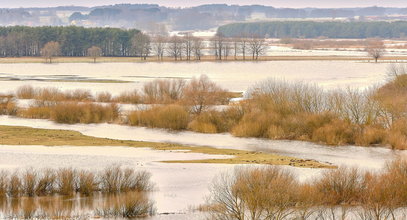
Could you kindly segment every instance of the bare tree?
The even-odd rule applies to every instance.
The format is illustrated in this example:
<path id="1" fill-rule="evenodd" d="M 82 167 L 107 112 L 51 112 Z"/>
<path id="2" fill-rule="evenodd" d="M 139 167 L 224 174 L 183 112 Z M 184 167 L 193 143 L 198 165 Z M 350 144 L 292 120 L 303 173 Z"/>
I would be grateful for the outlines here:
<path id="1" fill-rule="evenodd" d="M 232 38 L 231 41 L 232 47 L 233 49 L 234 59 L 237 60 L 237 57 L 240 50 L 239 45 L 240 47 L 239 43 L 241 43 L 238 41 L 241 41 L 237 38 Z"/>
<path id="2" fill-rule="evenodd" d="M 52 58 L 57 56 L 59 55 L 61 51 L 60 48 L 60 44 L 57 42 L 52 41 L 47 43 L 46 43 L 42 49 L 41 50 L 41 54 L 46 60 L 47 62 L 49 59 L 49 63 L 52 63 Z"/>
<path id="3" fill-rule="evenodd" d="M 222 60 L 223 51 L 224 47 L 225 39 L 223 35 L 221 34 L 217 34 L 216 36 L 212 38 L 212 41 L 211 41 L 214 52 L 215 58 L 218 60 Z"/>
<path id="4" fill-rule="evenodd" d="M 370 56 L 375 60 L 376 64 L 380 58 L 384 55 L 385 51 L 385 46 L 383 41 L 379 39 L 367 39 L 366 42 L 366 47 L 365 49 L 369 56 Z"/>
<path id="5" fill-rule="evenodd" d="M 191 33 L 187 33 L 183 38 L 183 50 L 185 51 L 185 55 L 187 60 L 191 60 L 191 58 L 193 51 L 193 42 L 194 38 Z"/>
<path id="6" fill-rule="evenodd" d="M 172 36 L 169 41 L 168 52 L 173 58 L 174 56 L 174 60 L 178 60 L 178 59 L 182 60 L 182 40 L 177 36 Z"/>
<path id="7" fill-rule="evenodd" d="M 192 45 L 194 56 L 195 56 L 195 60 L 201 60 L 202 52 L 203 47 L 204 49 L 204 43 L 202 39 L 197 37 L 196 36 L 193 40 L 193 45 Z"/>
<path id="8" fill-rule="evenodd" d="M 260 38 L 255 36 L 253 36 L 249 41 L 248 49 L 252 56 L 253 61 L 254 60 L 258 60 L 259 56 L 263 54 L 266 47 L 265 43 L 265 39 L 264 38 Z"/>
<path id="9" fill-rule="evenodd" d="M 151 40 L 149 36 L 140 32 L 135 35 L 132 40 L 132 46 L 135 55 L 140 57 L 145 60 L 146 60 L 149 55 L 151 51 Z"/>
<path id="10" fill-rule="evenodd" d="M 198 78 L 193 78 L 185 88 L 183 92 L 184 94 L 184 98 L 183 103 L 186 105 L 191 107 L 191 112 L 198 114 L 208 109 L 210 105 L 215 105 L 225 103 L 225 100 L 227 100 L 227 91 L 223 89 L 214 82 L 209 79 L 206 75 L 203 75 Z"/>
<path id="11" fill-rule="evenodd" d="M 92 57 L 94 62 L 95 64 L 96 62 L 96 60 L 97 58 L 102 56 L 102 50 L 101 48 L 96 46 L 92 46 L 91 48 L 88 48 L 87 52 L 88 56 Z"/>
<path id="12" fill-rule="evenodd" d="M 239 40 L 239 45 L 240 43 L 239 50 L 240 50 L 243 57 L 243 60 L 246 60 L 246 56 L 248 48 L 248 41 L 247 34 L 241 34 L 241 36 Z"/>
<path id="13" fill-rule="evenodd" d="M 159 60 L 163 60 L 164 54 L 166 47 L 167 42 L 167 38 L 163 36 L 158 36 L 153 39 L 153 50 L 156 55 L 157 56 Z"/>

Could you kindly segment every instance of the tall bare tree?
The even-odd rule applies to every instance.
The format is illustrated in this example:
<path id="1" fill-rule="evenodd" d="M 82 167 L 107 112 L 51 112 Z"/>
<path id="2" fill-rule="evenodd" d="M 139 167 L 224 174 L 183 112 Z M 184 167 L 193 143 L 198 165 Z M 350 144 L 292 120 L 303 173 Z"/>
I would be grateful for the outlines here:
<path id="1" fill-rule="evenodd" d="M 182 60 L 182 40 L 180 37 L 176 36 L 172 36 L 169 41 L 168 49 L 168 53 L 175 59 L 173 60 L 178 60 L 178 59 Z"/>
<path id="2" fill-rule="evenodd" d="M 102 56 L 102 50 L 101 48 L 96 46 L 92 46 L 91 48 L 88 48 L 87 53 L 90 58 L 91 56 L 94 62 L 95 64 L 96 62 L 96 60 L 97 58 Z"/>
<path id="3" fill-rule="evenodd" d="M 202 51 L 205 45 L 204 44 L 203 40 L 201 38 L 195 37 L 193 40 L 193 46 L 192 44 L 193 51 L 195 58 L 195 60 L 201 60 L 202 55 Z"/>
<path id="4" fill-rule="evenodd" d="M 150 54 L 151 52 L 151 40 L 149 36 L 145 34 L 141 33 L 138 33 L 133 37 L 132 42 L 132 48 L 134 52 L 135 55 L 141 57 L 142 60 L 143 58 L 145 61 Z"/>
<path id="5" fill-rule="evenodd" d="M 160 35 L 153 38 L 153 50 L 156 55 L 157 56 L 159 60 L 163 60 L 164 55 L 167 44 L 167 38 L 163 36 Z"/>
<path id="6" fill-rule="evenodd" d="M 193 42 L 194 38 L 191 33 L 186 33 L 186 34 L 183 38 L 183 50 L 185 51 L 185 55 L 187 60 L 191 60 L 192 55 L 193 51 Z"/>
<path id="7" fill-rule="evenodd" d="M 211 43 L 212 43 L 212 47 L 214 51 L 215 58 L 218 60 L 222 60 L 224 45 L 225 41 L 225 37 L 221 34 L 218 33 L 215 37 L 212 38 Z"/>
<path id="8" fill-rule="evenodd" d="M 60 45 L 58 42 L 51 41 L 51 42 L 46 43 L 42 49 L 41 50 L 41 55 L 45 58 L 47 62 L 52 63 L 52 58 L 58 56 L 60 53 L 61 52 Z"/>
<path id="9" fill-rule="evenodd" d="M 259 56 L 263 54 L 266 47 L 265 40 L 266 39 L 262 38 L 259 37 L 254 36 L 250 38 L 248 44 L 248 51 L 251 53 L 253 61 L 254 60 L 258 60 Z"/>
<path id="10" fill-rule="evenodd" d="M 246 60 L 246 56 L 248 48 L 248 39 L 246 37 L 242 37 L 241 39 L 240 37 L 240 50 L 242 54 L 243 58 L 243 60 Z"/>

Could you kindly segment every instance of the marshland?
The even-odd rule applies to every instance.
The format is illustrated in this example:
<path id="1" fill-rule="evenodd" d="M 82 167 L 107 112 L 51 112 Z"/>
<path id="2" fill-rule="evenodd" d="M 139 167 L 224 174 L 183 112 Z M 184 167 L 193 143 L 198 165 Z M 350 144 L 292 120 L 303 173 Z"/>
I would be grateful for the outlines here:
<path id="1" fill-rule="evenodd" d="M 25 8 L 0 10 L 0 219 L 94 219 L 205 220 L 258 220 L 329 219 L 392 220 L 407 219 L 407 49 L 405 11 L 400 8 L 289 9 L 266 6 L 204 5 L 190 8 L 180 3 L 177 8 L 146 4 L 136 5 L 130 4 L 90 7 Z"/>

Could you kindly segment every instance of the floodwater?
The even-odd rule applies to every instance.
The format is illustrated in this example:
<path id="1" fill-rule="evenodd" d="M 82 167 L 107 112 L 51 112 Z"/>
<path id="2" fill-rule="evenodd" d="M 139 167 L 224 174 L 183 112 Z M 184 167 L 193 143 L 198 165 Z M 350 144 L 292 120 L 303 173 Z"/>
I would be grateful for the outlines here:
<path id="1" fill-rule="evenodd" d="M 95 93 L 105 91 L 115 94 L 125 91 L 129 91 L 142 88 L 143 83 L 157 79 L 189 79 L 205 74 L 224 88 L 242 93 L 255 83 L 269 78 L 273 78 L 290 81 L 301 81 L 309 83 L 315 83 L 327 89 L 346 88 L 344 87 L 365 88 L 385 82 L 387 69 L 389 64 L 381 63 L 380 64 L 346 61 L 269 61 L 267 62 L 184 62 L 173 63 L 169 62 L 159 63 L 154 62 L 146 63 L 83 63 L 71 64 L 67 63 L 53 64 L 0 64 L 0 78 L 6 78 L 11 80 L 0 81 L 1 92 L 14 91 L 20 86 L 29 84 L 33 86 L 44 87 L 56 87 L 63 90 L 72 89 L 88 89 Z M 100 83 L 78 82 L 52 82 L 56 77 L 60 80 L 76 78 L 85 78 L 89 80 L 116 80 L 127 81 L 131 83 Z"/>
<path id="2" fill-rule="evenodd" d="M 343 61 L 272 61 L 268 62 L 218 62 L 140 63 L 60 64 L 0 64 L 0 78 L 14 79 L 10 81 L 0 81 L 0 93 L 13 92 L 20 86 L 29 84 L 35 87 L 56 87 L 62 90 L 75 89 L 88 89 L 95 93 L 103 91 L 107 91 L 115 95 L 122 92 L 142 88 L 143 83 L 156 79 L 189 79 L 205 74 L 223 87 L 232 91 L 244 91 L 257 82 L 270 78 L 275 78 L 290 81 L 300 81 L 317 84 L 327 89 L 351 87 L 362 89 L 385 82 L 388 64 L 379 64 Z M 158 161 L 171 160 L 213 158 L 218 156 L 175 152 L 164 152 L 141 148 L 115 147 L 83 147 L 61 146 L 54 147 L 34 146 L 0 146 L 0 169 L 11 169 L 31 167 L 77 167 L 87 169 L 99 169 L 116 164 L 142 169 L 152 173 L 152 180 L 158 188 L 152 195 L 159 215 L 152 219 L 200 219 L 189 210 L 205 202 L 205 198 L 209 193 L 208 188 L 213 178 L 222 173 L 232 171 L 236 165 L 204 164 L 166 164 Z M 374 148 L 367 148 L 351 146 L 333 147 L 298 141 L 278 141 L 250 138 L 237 138 L 227 134 L 202 134 L 191 132 L 181 132 L 175 133 L 157 129 L 151 129 L 110 124 L 72 125 L 56 124 L 48 120 L 22 119 L 5 116 L 0 116 L 0 125 L 27 126 L 37 128 L 74 130 L 90 136 L 127 140 L 178 143 L 192 145 L 202 145 L 223 148 L 254 150 L 275 153 L 307 159 L 312 159 L 337 165 L 355 166 L 362 169 L 375 170 L 382 168 L 387 161 L 406 153 L 378 147 Z M 323 170 L 286 167 L 296 173 L 300 180 L 306 180 L 320 174 Z M 55 78 L 59 80 L 80 79 L 93 80 L 115 80 L 130 81 L 130 83 L 50 82 Z M 27 105 L 29 100 L 21 101 L 20 105 Z"/>
<path id="3" fill-rule="evenodd" d="M 406 155 L 405 151 L 395 151 L 381 147 L 336 146 L 330 146 L 320 145 L 308 142 L 296 141 L 280 141 L 252 138 L 238 138 L 228 134 L 206 134 L 184 131 L 186 132 L 170 132 L 163 130 L 112 124 L 93 124 L 87 125 L 83 124 L 69 125 L 57 124 L 49 120 L 33 119 L 24 119 L 5 116 L 0 116 L 0 125 L 10 125 L 49 129 L 64 129 L 78 131 L 86 135 L 97 137 L 108 138 L 123 140 L 129 140 L 155 142 L 168 142 L 199 146 L 209 146 L 217 148 L 237 149 L 261 151 L 275 153 L 307 159 L 312 159 L 340 166 L 353 166 L 368 169 L 376 170 L 382 168 L 385 163 L 400 155 Z"/>

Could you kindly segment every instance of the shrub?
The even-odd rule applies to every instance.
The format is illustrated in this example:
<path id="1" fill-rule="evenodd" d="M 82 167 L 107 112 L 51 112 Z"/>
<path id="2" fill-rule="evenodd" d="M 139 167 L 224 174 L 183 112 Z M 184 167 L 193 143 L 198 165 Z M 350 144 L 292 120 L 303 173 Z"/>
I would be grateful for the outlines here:
<path id="1" fill-rule="evenodd" d="M 65 123 L 69 124 L 80 123 L 94 123 L 111 122 L 115 120 L 119 117 L 119 111 L 117 105 L 113 104 L 105 106 L 96 104 L 85 103 L 83 104 L 72 102 L 68 103 L 62 103 L 58 104 L 52 108 L 51 113 L 51 119 L 59 123 Z"/>
<path id="2" fill-rule="evenodd" d="M 16 115 L 18 109 L 13 96 L 9 95 L 0 95 L 0 115 Z"/>
<path id="3" fill-rule="evenodd" d="M 358 145 L 364 146 L 368 146 L 376 144 L 380 144 L 385 143 L 386 135 L 386 133 L 384 129 L 379 127 L 370 126 L 367 126 L 363 127 L 361 132 L 357 134 L 356 133 L 355 142 Z"/>
<path id="4" fill-rule="evenodd" d="M 82 194 L 80 195 L 87 196 L 91 195 L 95 192 L 98 191 L 98 185 L 96 181 L 95 174 L 91 172 L 87 171 L 81 171 L 78 173 L 77 182 L 77 191 Z"/>
<path id="5" fill-rule="evenodd" d="M 122 196 L 114 196 L 111 200 L 115 202 L 106 206 L 102 208 L 97 208 L 94 212 L 99 216 L 106 218 L 125 218 L 130 219 L 137 218 L 141 218 L 153 215 L 154 213 L 154 205 L 145 193 L 137 192 L 132 192 Z"/>
<path id="6" fill-rule="evenodd" d="M 152 187 L 150 180 L 151 175 L 146 172 L 137 172 L 134 170 L 129 168 L 125 169 L 120 168 L 120 166 L 113 166 L 105 169 L 100 175 L 100 183 L 102 192 L 114 193 L 134 191 L 142 192 L 143 191 L 151 191 Z"/>
<path id="7" fill-rule="evenodd" d="M 56 180 L 56 175 L 54 170 L 50 169 L 45 169 L 47 170 L 44 170 L 38 174 L 38 181 L 37 186 L 35 190 L 36 195 L 41 196 L 49 195 L 53 193 L 55 189 L 54 188 Z"/>
<path id="8" fill-rule="evenodd" d="M 47 106 L 31 106 L 26 109 L 20 111 L 19 114 L 20 117 L 36 119 L 47 119 L 51 118 L 51 108 Z"/>
<path id="9" fill-rule="evenodd" d="M 9 185 L 8 173 L 7 173 L 4 171 L 0 171 L 0 200 L 4 198 L 7 194 L 8 188 L 9 188 L 8 183 Z"/>
<path id="10" fill-rule="evenodd" d="M 62 168 L 58 170 L 57 169 L 56 176 L 57 192 L 61 195 L 68 196 L 72 196 L 75 191 L 77 191 L 76 188 L 77 171 L 75 169 L 69 168 Z"/>
<path id="11" fill-rule="evenodd" d="M 134 104 L 138 104 L 142 102 L 142 99 L 138 93 L 137 90 L 135 90 L 131 92 L 124 92 L 119 95 L 118 96 L 113 98 L 113 101 L 116 102 L 121 103 Z"/>
<path id="12" fill-rule="evenodd" d="M 330 145 L 339 145 L 354 144 L 354 140 L 355 130 L 352 125 L 348 122 L 340 120 L 335 120 L 330 123 L 325 125 L 322 127 L 317 129 L 313 134 L 312 140 L 316 142 L 319 142 L 324 143 Z"/>
<path id="13" fill-rule="evenodd" d="M 21 179 L 22 185 L 22 193 L 27 196 L 32 197 L 35 195 L 36 187 L 37 189 L 38 179 L 37 175 L 38 176 L 37 172 L 32 169 L 27 169 L 23 174 Z"/>
<path id="14" fill-rule="evenodd" d="M 34 99 L 35 97 L 35 91 L 33 87 L 29 85 L 24 85 L 26 86 L 22 86 L 17 89 L 16 94 L 17 98 L 22 99 Z"/>
<path id="15" fill-rule="evenodd" d="M 98 93 L 96 97 L 96 101 L 99 102 L 111 102 L 112 100 L 112 95 L 108 92 L 100 92 L 102 93 Z"/>
<path id="16" fill-rule="evenodd" d="M 185 88 L 183 92 L 184 93 L 182 101 L 183 104 L 191 107 L 191 112 L 196 113 L 194 114 L 199 114 L 204 111 L 208 110 L 210 105 L 214 105 L 227 104 L 229 101 L 229 95 L 227 91 L 223 89 L 214 82 L 209 79 L 206 75 L 203 75 L 198 78 L 193 78 L 188 84 Z"/>
<path id="17" fill-rule="evenodd" d="M 164 106 L 157 106 L 147 110 L 136 111 L 132 112 L 128 116 L 128 121 L 130 125 L 136 125 L 149 127 L 156 128 L 162 128 L 174 130 L 183 130 L 187 128 L 189 121 L 189 114 L 187 110 L 183 107 L 178 105 L 168 105 Z"/>
<path id="18" fill-rule="evenodd" d="M 155 80 L 151 82 L 145 83 L 143 88 L 144 94 L 144 99 L 145 103 L 154 104 L 172 104 L 180 100 L 183 96 L 184 90 L 186 83 L 183 79 L 177 80 L 162 80 L 158 79 L 160 80 Z"/>

